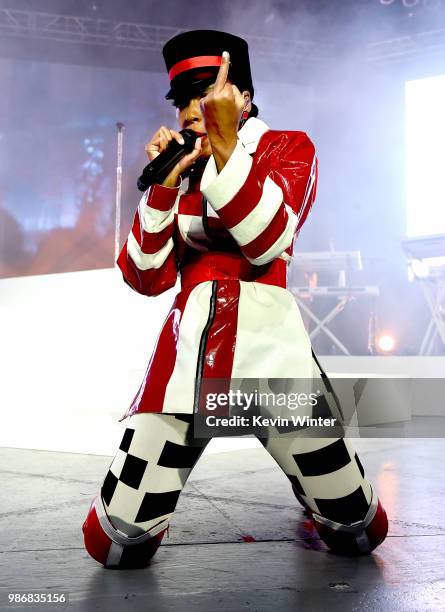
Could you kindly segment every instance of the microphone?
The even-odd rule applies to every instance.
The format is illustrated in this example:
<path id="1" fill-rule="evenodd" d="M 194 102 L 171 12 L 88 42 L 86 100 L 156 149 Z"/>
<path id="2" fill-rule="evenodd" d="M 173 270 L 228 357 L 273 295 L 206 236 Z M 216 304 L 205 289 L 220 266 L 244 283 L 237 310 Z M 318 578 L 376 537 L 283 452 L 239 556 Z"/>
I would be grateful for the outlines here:
<path id="1" fill-rule="evenodd" d="M 201 132 L 197 132 L 191 129 L 184 129 L 179 132 L 182 136 L 184 140 L 184 145 L 181 145 L 174 139 L 170 142 L 166 149 L 150 162 L 144 169 L 137 182 L 137 186 L 140 191 L 144 192 L 154 183 L 162 183 L 175 166 L 183 157 L 194 149 L 195 143 L 197 138 L 206 134 Z"/>

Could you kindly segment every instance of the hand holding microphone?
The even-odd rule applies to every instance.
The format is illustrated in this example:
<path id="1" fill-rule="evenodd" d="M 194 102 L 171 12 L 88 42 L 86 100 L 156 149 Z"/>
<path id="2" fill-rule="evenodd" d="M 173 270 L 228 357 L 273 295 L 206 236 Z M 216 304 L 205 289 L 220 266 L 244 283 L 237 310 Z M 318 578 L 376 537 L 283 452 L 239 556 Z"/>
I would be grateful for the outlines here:
<path id="1" fill-rule="evenodd" d="M 159 183 L 168 187 L 178 187 L 178 177 L 192 165 L 201 153 L 201 138 L 204 134 L 186 128 L 180 132 L 161 126 L 147 145 L 145 149 L 150 162 L 144 169 L 138 180 L 138 187 L 140 191 L 145 191 L 152 183 Z"/>

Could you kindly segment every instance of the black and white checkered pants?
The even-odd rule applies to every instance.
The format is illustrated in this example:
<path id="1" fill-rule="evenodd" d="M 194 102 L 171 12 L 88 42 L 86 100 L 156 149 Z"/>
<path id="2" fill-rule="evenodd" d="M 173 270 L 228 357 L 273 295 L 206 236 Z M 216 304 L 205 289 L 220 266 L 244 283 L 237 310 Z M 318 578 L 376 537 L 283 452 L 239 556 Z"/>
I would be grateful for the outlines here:
<path id="1" fill-rule="evenodd" d="M 105 511 L 114 528 L 128 537 L 136 537 L 146 533 L 157 533 L 168 524 L 187 479 L 210 439 L 193 438 L 193 415 L 140 413 L 127 418 L 124 435 L 101 488 L 101 493 Z M 299 501 L 311 511 L 329 520 L 348 525 L 364 518 L 370 506 L 372 495 L 372 487 L 365 477 L 363 467 L 349 440 L 345 438 L 296 437 L 289 433 L 260 440 L 287 476 Z"/>

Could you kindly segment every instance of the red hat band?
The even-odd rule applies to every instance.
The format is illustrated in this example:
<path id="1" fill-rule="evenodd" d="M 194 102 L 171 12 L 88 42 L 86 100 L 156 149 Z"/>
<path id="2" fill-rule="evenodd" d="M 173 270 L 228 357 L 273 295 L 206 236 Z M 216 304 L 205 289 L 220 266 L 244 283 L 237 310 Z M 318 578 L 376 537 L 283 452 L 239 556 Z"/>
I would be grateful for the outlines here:
<path id="1" fill-rule="evenodd" d="M 173 65 L 169 71 L 169 78 L 171 82 L 175 77 L 184 72 L 195 68 L 208 67 L 219 67 L 222 62 L 222 56 L 197 56 L 180 61 Z"/>

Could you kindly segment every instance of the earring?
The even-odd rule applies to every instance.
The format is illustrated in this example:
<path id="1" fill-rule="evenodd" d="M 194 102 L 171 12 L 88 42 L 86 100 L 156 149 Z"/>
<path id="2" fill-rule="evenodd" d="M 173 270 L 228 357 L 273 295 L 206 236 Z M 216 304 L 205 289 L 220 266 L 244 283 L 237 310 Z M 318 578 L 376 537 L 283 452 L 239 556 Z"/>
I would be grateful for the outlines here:
<path id="1" fill-rule="evenodd" d="M 250 100 L 247 100 L 244 106 L 244 108 L 241 117 L 240 124 L 240 128 L 242 127 L 247 120 L 249 116 L 249 111 L 246 110 L 246 108 Z"/>

